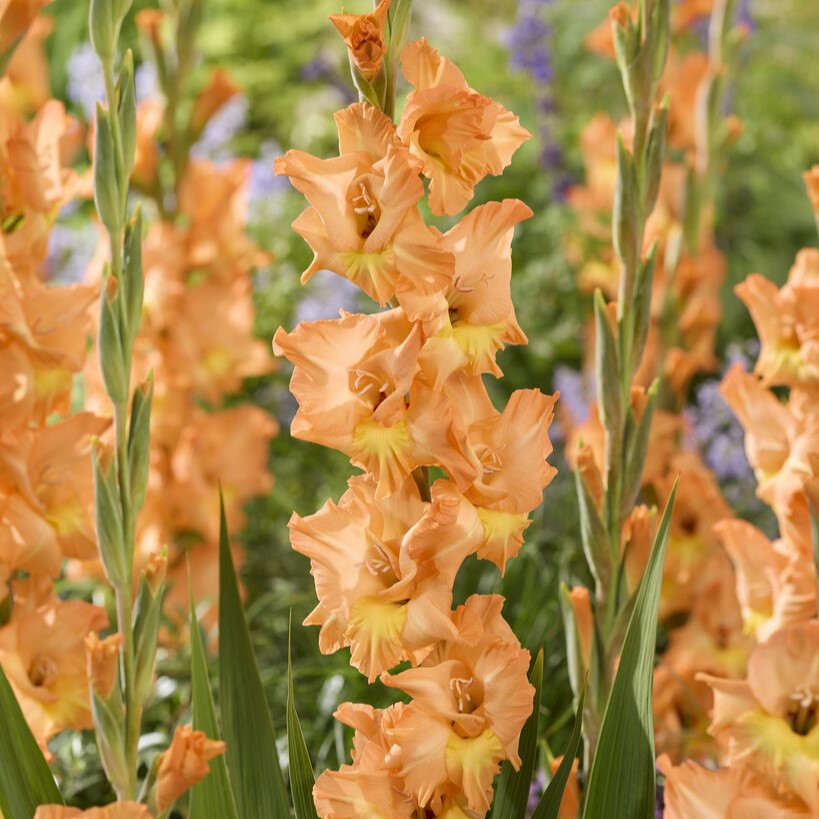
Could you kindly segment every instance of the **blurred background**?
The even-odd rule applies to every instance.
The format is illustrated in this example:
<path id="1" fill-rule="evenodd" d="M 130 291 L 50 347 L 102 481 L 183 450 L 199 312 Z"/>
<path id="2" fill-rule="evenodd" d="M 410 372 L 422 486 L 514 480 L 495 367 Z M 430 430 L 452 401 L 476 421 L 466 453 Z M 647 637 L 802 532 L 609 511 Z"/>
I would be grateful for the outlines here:
<path id="1" fill-rule="evenodd" d="M 506 377 L 492 385 L 499 406 L 514 388 L 559 389 L 574 415 L 582 416 L 590 396 L 579 372 L 583 351 L 581 330 L 590 297 L 580 291 L 566 249 L 574 218 L 566 203 L 567 191 L 584 180 L 579 133 L 598 110 L 618 119 L 626 109 L 614 63 L 585 49 L 584 37 L 607 16 L 608 0 L 415 0 L 412 38 L 423 36 L 459 66 L 473 88 L 504 103 L 533 135 L 503 176 L 482 181 L 473 203 L 516 196 L 532 207 L 536 217 L 520 226 L 514 247 L 513 297 L 530 344 L 498 356 Z M 192 152 L 219 162 L 240 155 L 252 160 L 249 200 L 251 237 L 269 254 L 270 262 L 254 271 L 257 337 L 268 343 L 278 326 L 291 328 L 298 320 L 335 317 L 339 307 L 358 310 L 357 297 L 338 276 L 319 274 L 304 288 L 298 281 L 312 254 L 289 226 L 304 206 L 304 199 L 273 173 L 274 158 L 293 146 L 323 157 L 336 152 L 333 112 L 355 100 L 344 47 L 326 15 L 342 10 L 334 0 L 205 0 L 192 82 L 203 84 L 210 68 L 223 67 L 242 89 L 210 122 Z M 728 97 L 744 128 L 719 175 L 716 210 L 716 241 L 729 260 L 718 352 L 722 361 L 750 354 L 744 341 L 756 337 L 749 316 L 731 289 L 751 271 L 782 283 L 798 248 L 815 243 L 815 222 L 800 175 L 819 159 L 819 73 L 816 62 L 819 4 L 814 0 L 753 0 L 739 3 L 747 34 Z M 282 366 L 275 374 L 249 380 L 238 402 L 255 402 L 279 420 L 283 429 L 271 444 L 270 465 L 276 481 L 270 493 L 249 503 L 246 528 L 236 536 L 246 549 L 243 574 L 252 629 L 276 724 L 283 726 L 290 612 L 298 708 L 317 770 L 345 762 L 347 742 L 332 713 L 340 701 L 389 702 L 394 694 L 370 685 L 350 666 L 347 651 L 323 657 L 317 649 L 317 630 L 298 626 L 316 602 L 307 559 L 290 550 L 286 524 L 293 509 L 304 516 L 343 492 L 351 467 L 344 456 L 289 437 L 287 429 L 296 407 L 287 391 L 288 371 Z M 558 582 L 582 575 L 573 478 L 566 468 L 559 431 L 556 427 L 553 461 L 561 472 L 546 492 L 519 557 L 501 579 L 495 566 L 471 560 L 460 575 L 456 603 L 476 591 L 499 591 L 507 597 L 506 615 L 524 645 L 534 651 L 544 645 L 547 681 L 542 705 L 548 740 L 560 748 L 571 711 L 557 592 Z M 87 2 L 58 0 L 45 10 L 56 22 L 47 42 L 53 91 L 79 119 L 89 120 L 99 89 L 98 64 L 87 40 Z M 740 449 L 742 437 L 716 390 L 718 372 L 691 385 L 689 415 L 697 443 L 715 462 Z M 95 229 L 68 216 L 53 230 L 52 260 L 64 280 L 79 275 L 95 251 Z M 67 794 L 80 804 L 101 784 L 85 738 L 76 736 L 58 742 L 57 752 L 68 779 Z M 154 724 L 164 726 L 185 707 L 187 663 L 183 653 L 161 665 Z M 764 526 L 763 512 L 754 506 L 752 475 L 731 473 L 724 490 L 738 510 Z M 138 94 L 149 97 L 157 81 L 146 61 L 138 73 Z M 139 54 L 140 40 L 131 22 L 124 38 Z M 348 2 L 346 11 L 364 12 L 367 3 Z"/>

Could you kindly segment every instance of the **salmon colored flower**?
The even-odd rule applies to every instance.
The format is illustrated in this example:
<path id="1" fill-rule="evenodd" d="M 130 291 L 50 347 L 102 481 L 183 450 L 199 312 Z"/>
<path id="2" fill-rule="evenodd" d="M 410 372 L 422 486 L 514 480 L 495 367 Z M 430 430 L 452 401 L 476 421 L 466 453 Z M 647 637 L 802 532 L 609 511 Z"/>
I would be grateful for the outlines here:
<path id="1" fill-rule="evenodd" d="M 452 615 L 460 633 L 473 635 L 470 641 L 441 643 L 421 667 L 381 677 L 385 684 L 402 690 L 414 698 L 395 725 L 385 732 L 392 743 L 387 764 L 397 766 L 397 773 L 405 782 L 405 790 L 423 806 L 439 811 L 446 797 L 462 793 L 470 810 L 481 812 L 489 809 L 492 783 L 502 761 L 507 758 L 517 770 L 520 763 L 517 751 L 520 731 L 531 712 L 534 690 L 527 680 L 529 656 L 501 616 L 502 598 L 496 595 L 474 595 Z"/>
<path id="2" fill-rule="evenodd" d="M 372 13 L 362 15 L 344 14 L 329 16 L 330 20 L 342 36 L 349 50 L 351 62 L 364 78 L 371 81 L 378 75 L 387 50 L 385 39 L 385 24 L 391 0 L 381 0 Z"/>
<path id="3" fill-rule="evenodd" d="M 191 125 L 195 134 L 201 132 L 209 120 L 231 99 L 241 92 L 241 88 L 234 83 L 227 72 L 219 67 L 211 72 L 207 85 L 200 91 L 195 100 L 191 121 Z"/>
<path id="4" fill-rule="evenodd" d="M 742 520 L 724 520 L 715 525 L 714 530 L 734 564 L 737 577 L 737 595 L 741 604 L 745 630 L 763 642 L 780 629 L 790 624 L 808 621 L 816 616 L 816 572 L 803 552 L 785 539 L 772 542 L 757 528 Z"/>
<path id="5" fill-rule="evenodd" d="M 481 466 L 480 476 L 464 493 L 466 498 L 475 505 L 485 533 L 485 542 L 478 551 L 478 557 L 493 561 L 504 572 L 508 560 L 518 554 L 523 541 L 523 533 L 530 523 L 529 515 L 542 501 L 542 492 L 558 471 L 545 460 L 553 451 L 548 431 L 554 416 L 554 406 L 559 394 L 548 396 L 537 390 L 516 390 L 501 414 L 491 407 L 489 412 L 470 422 L 467 431 L 467 439 Z M 471 381 L 477 390 L 484 389 L 479 377 Z M 463 408 L 463 402 L 457 399 L 456 405 Z"/>
<path id="6" fill-rule="evenodd" d="M 379 485 L 377 497 L 384 497 L 395 491 L 407 475 L 418 466 L 437 465 L 445 469 L 462 490 L 469 486 L 477 475 L 478 464 L 466 447 L 460 416 L 445 396 L 426 387 L 417 376 L 420 370 L 418 358 L 423 340 L 418 325 L 409 329 L 403 310 L 397 309 L 373 315 L 348 314 L 337 320 L 300 323 L 289 335 L 280 327 L 274 338 L 274 352 L 287 357 L 296 366 L 289 386 L 300 405 L 291 427 L 291 435 L 342 451 L 350 457 L 353 464 L 374 475 Z"/>
<path id="7" fill-rule="evenodd" d="M 463 210 L 473 196 L 475 185 L 488 174 L 499 175 L 510 162 L 513 154 L 532 135 L 520 126 L 518 119 L 501 105 L 471 89 L 459 69 L 422 40 L 406 45 L 400 57 L 404 74 L 414 90 L 410 95 L 398 127 L 398 133 L 410 150 L 423 164 L 423 174 L 430 179 L 429 205 L 434 214 L 454 215 Z"/>
<path id="8" fill-rule="evenodd" d="M 427 314 L 438 305 L 437 295 L 452 277 L 453 259 L 430 229 L 424 225 L 417 204 L 424 192 L 415 160 L 397 138 L 395 127 L 387 117 L 366 103 L 358 103 L 336 114 L 341 156 L 323 161 L 301 151 L 290 151 L 276 161 L 276 173 L 290 177 L 293 185 L 306 196 L 311 206 L 296 219 L 292 226 L 314 250 L 314 261 L 301 277 L 304 283 L 318 270 L 328 269 L 350 280 L 383 306 L 395 296 L 412 320 Z"/>
<path id="9" fill-rule="evenodd" d="M 76 600 L 63 602 L 54 595 L 51 580 L 46 575 L 13 582 L 14 606 L 10 622 L 0 629 L 0 660 L 34 736 L 42 747 L 54 735 L 66 728 L 85 729 L 92 727 L 84 641 L 89 632 L 101 630 L 109 624 L 104 609 Z"/>
<path id="10" fill-rule="evenodd" d="M 123 642 L 123 634 L 115 633 L 102 640 L 99 639 L 98 635 L 93 632 L 85 638 L 85 643 L 88 665 L 88 677 L 92 690 L 104 700 L 108 699 L 113 689 L 119 670 L 119 660 L 120 652 Z"/>
<path id="11" fill-rule="evenodd" d="M 511 246 L 515 226 L 532 215 L 531 209 L 519 200 L 509 199 L 500 202 L 492 202 L 476 207 L 442 237 L 442 247 L 452 253 L 455 259 L 454 276 L 445 291 L 446 302 L 430 328 L 439 335 L 432 343 L 452 339 L 463 359 L 462 367 L 470 374 L 490 372 L 496 376 L 503 375 L 495 360 L 498 351 L 503 350 L 506 344 L 526 345 L 527 339 L 517 322 L 510 289 L 512 267 Z"/>
<path id="12" fill-rule="evenodd" d="M 814 212 L 819 215 L 819 165 L 814 165 L 811 169 L 803 174 L 803 179 L 805 183 L 808 195 Z"/>
<path id="13" fill-rule="evenodd" d="M 290 522 L 292 548 L 309 557 L 320 603 L 304 622 L 309 625 L 321 625 L 320 648 L 326 654 L 350 645 L 352 664 L 372 680 L 404 659 L 420 662 L 438 640 L 458 640 L 459 634 L 451 619 L 452 583 L 463 560 L 479 546 L 482 532 L 477 515 L 469 503 L 445 490 L 449 482 L 437 481 L 431 505 L 421 502 L 414 481 L 406 479 L 398 493 L 376 503 L 376 483 L 369 477 L 351 478 L 348 490 L 337 505 L 329 500 L 320 511 L 304 519 L 295 514 Z"/>
<path id="14" fill-rule="evenodd" d="M 744 766 L 724 767 L 714 770 L 709 769 L 690 761 L 675 767 L 667 755 L 658 757 L 657 766 L 665 778 L 664 791 L 664 819 L 806 819 L 813 815 L 800 801 L 777 795 L 756 772 Z"/>
<path id="15" fill-rule="evenodd" d="M 728 765 L 742 763 L 752 768 L 781 791 L 804 801 L 813 813 L 819 812 L 819 726 L 817 722 L 817 705 L 819 701 L 819 620 L 785 626 L 753 650 L 749 660 L 747 680 L 730 680 L 704 675 L 700 677 L 714 690 L 714 709 L 710 730 L 722 748 Z"/>
<path id="16" fill-rule="evenodd" d="M 0 0 L 0 55 L 7 51 L 32 23 L 44 7 L 53 0 Z"/>
<path id="17" fill-rule="evenodd" d="M 151 819 L 152 815 L 145 804 L 134 802 L 116 802 L 101 808 L 93 808 L 83 811 L 77 808 L 65 807 L 61 805 L 42 805 L 37 808 L 34 815 L 34 819 L 78 819 L 83 816 L 87 819 Z"/>
<path id="18" fill-rule="evenodd" d="M 403 715 L 407 705 L 398 703 L 385 710 L 373 709 L 370 705 L 343 703 L 334 714 L 337 720 L 355 729 L 353 765 L 342 765 L 340 771 L 324 771 L 317 779 L 313 791 L 316 809 L 321 819 L 358 819 L 363 816 L 379 819 L 413 819 L 417 814 L 417 804 L 404 793 L 403 783 L 386 761 L 390 748 L 390 742 L 385 734 Z"/>
<path id="19" fill-rule="evenodd" d="M 154 793 L 150 799 L 158 814 L 170 809 L 183 793 L 203 779 L 210 771 L 209 761 L 225 752 L 225 742 L 210 739 L 201 731 L 195 731 L 189 726 L 180 726 L 176 729 L 169 748 L 160 754 Z"/>
<path id="20" fill-rule="evenodd" d="M 782 403 L 753 376 L 743 372 L 738 364 L 728 371 L 722 382 L 721 393 L 738 418 L 745 431 L 745 449 L 758 481 L 757 495 L 779 513 L 786 512 L 793 502 L 794 496 L 802 494 L 802 480 L 812 475 L 809 460 L 810 454 L 819 451 L 819 413 L 815 412 L 814 401 L 807 395 L 793 391 L 787 404 Z"/>

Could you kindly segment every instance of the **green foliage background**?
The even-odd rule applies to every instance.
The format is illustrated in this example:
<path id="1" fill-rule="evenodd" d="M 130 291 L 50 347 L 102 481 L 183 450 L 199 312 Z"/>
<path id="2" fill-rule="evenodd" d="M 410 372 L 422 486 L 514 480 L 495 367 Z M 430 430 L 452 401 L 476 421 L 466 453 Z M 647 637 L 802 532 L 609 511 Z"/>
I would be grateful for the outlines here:
<path id="1" fill-rule="evenodd" d="M 745 129 L 720 177 L 716 235 L 730 263 L 719 345 L 753 336 L 753 327 L 730 288 L 753 270 L 783 282 L 797 249 L 816 242 L 815 224 L 801 181 L 801 172 L 819 160 L 819 80 L 815 52 L 819 7 L 815 0 L 755 0 L 750 8 L 757 25 L 742 49 L 742 66 L 733 82 L 731 102 Z M 325 18 L 341 8 L 335 0 L 205 0 L 199 82 L 208 66 L 223 65 L 244 88 L 249 101 L 249 124 L 235 141 L 235 152 L 253 157 L 267 141 L 327 156 L 335 151 L 333 113 L 352 99 L 344 46 Z M 329 497 L 339 498 L 351 470 L 344 456 L 289 438 L 285 428 L 270 450 L 275 490 L 249 505 L 249 524 L 241 537 L 247 549 L 244 578 L 253 637 L 276 723 L 285 724 L 288 617 L 299 623 L 316 603 L 307 559 L 290 551 L 286 523 L 292 511 L 310 515 Z M 489 178 L 480 185 L 475 202 L 517 196 L 528 203 L 537 215 L 520 228 L 514 247 L 513 295 L 530 346 L 506 351 L 499 360 L 507 378 L 492 386 L 499 406 L 513 389 L 534 386 L 550 392 L 556 363 L 578 364 L 581 354 L 580 323 L 588 309 L 562 251 L 562 234 L 571 226 L 571 215 L 552 191 L 555 180 L 538 167 L 538 138 L 524 146 L 503 178 Z M 558 440 L 554 460 L 561 472 L 546 492 L 521 554 L 501 580 L 495 567 L 470 560 L 458 580 L 458 601 L 475 592 L 501 591 L 507 598 L 506 614 L 523 643 L 533 651 L 546 647 L 541 723 L 548 741 L 563 748 L 571 726 L 572 707 L 565 667 L 557 589 L 558 579 L 583 576 L 574 492 Z M 510 69 L 504 34 L 514 23 L 518 4 L 512 0 L 416 0 L 412 30 L 458 63 L 472 87 L 503 102 L 533 134 L 539 133 L 532 78 Z M 554 29 L 551 54 L 557 115 L 552 128 L 565 162 L 560 174 L 582 182 L 577 135 L 594 113 L 603 109 L 618 117 L 626 111 L 614 65 L 585 51 L 582 38 L 607 15 L 607 0 L 552 0 L 547 13 Z M 379 686 L 369 686 L 348 664 L 348 652 L 326 657 L 318 653 L 316 629 L 293 628 L 293 669 L 297 702 L 307 742 L 317 769 L 347 761 L 344 734 L 330 716 L 339 702 L 349 699 L 383 704 L 391 699 Z M 265 217 L 250 227 L 254 236 L 276 261 L 257 275 L 258 335 L 269 340 L 280 324 L 290 329 L 304 290 L 297 280 L 311 253 L 288 225 L 304 206 L 297 194 L 283 193 Z M 68 56 L 86 37 L 87 1 L 57 0 L 48 10 L 57 23 L 49 42 L 54 93 L 66 99 Z M 58 741 L 55 747 L 68 779 L 66 793 L 77 805 L 93 801 L 101 782 L 86 738 Z M 188 700 L 184 658 L 164 666 L 161 688 L 169 696 L 149 712 L 158 733 L 145 744 L 148 752 Z M 244 399 L 257 401 L 281 418 L 293 412 L 286 394 L 287 372 L 284 368 L 273 378 L 248 384 Z M 322 77 L 306 80 L 304 68 L 322 60 Z M 348 11 L 365 11 L 367 0 L 349 0 Z M 138 45 L 131 21 L 124 39 Z"/>

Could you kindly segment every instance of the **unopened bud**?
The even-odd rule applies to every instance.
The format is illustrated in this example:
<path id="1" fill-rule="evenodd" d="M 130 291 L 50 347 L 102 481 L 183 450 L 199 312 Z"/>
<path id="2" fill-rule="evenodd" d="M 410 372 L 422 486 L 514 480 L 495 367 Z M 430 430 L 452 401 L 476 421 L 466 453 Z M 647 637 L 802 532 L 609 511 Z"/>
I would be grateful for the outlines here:
<path id="1" fill-rule="evenodd" d="M 119 283 L 113 275 L 105 274 L 100 301 L 100 318 L 98 352 L 103 379 L 107 392 L 115 404 L 122 403 L 127 400 L 130 377 L 126 362 L 127 358 L 121 323 L 121 312 L 119 302 Z"/>
<path id="2" fill-rule="evenodd" d="M 123 533 L 122 516 L 112 449 L 97 440 L 92 443 L 92 462 L 93 468 L 95 520 L 99 554 L 107 577 L 114 587 L 122 587 L 128 583 L 128 560 Z"/>
<path id="3" fill-rule="evenodd" d="M 122 143 L 123 163 L 118 180 L 121 192 L 127 190 L 131 172 L 135 160 L 137 137 L 136 104 L 135 94 L 134 63 L 132 51 L 128 50 L 121 64 L 116 90 L 119 122 Z"/>
<path id="4" fill-rule="evenodd" d="M 167 551 L 163 551 L 151 554 L 140 578 L 134 614 L 135 662 L 135 672 L 134 693 L 135 701 L 140 704 L 146 700 L 151 691 L 156 655 L 156 650 L 168 560 Z"/>
<path id="5" fill-rule="evenodd" d="M 142 215 L 141 204 L 137 204 L 133 215 L 125 226 L 123 277 L 124 281 L 123 294 L 125 301 L 123 314 L 128 341 L 131 346 L 139 331 L 141 323 L 144 293 L 144 277 L 142 265 Z"/>
<path id="6" fill-rule="evenodd" d="M 148 380 L 137 387 L 134 391 L 132 403 L 128 441 L 128 455 L 130 471 L 130 487 L 133 507 L 136 513 L 143 507 L 146 493 L 150 461 L 150 424 L 153 389 L 153 379 L 149 376 Z"/>
<path id="7" fill-rule="evenodd" d="M 120 633 L 115 633 L 101 640 L 95 632 L 90 632 L 85 639 L 85 643 L 89 681 L 93 692 L 102 699 L 108 701 L 114 692 L 115 685 L 118 681 L 119 663 L 119 656 L 124 636 Z"/>
<path id="8" fill-rule="evenodd" d="M 637 209 L 638 201 L 636 176 L 633 157 L 624 144 L 622 137 L 618 132 L 617 141 L 617 177 L 613 213 L 613 236 L 615 250 L 626 271 L 634 270 L 639 252 L 637 245 L 638 230 L 637 225 L 638 214 Z"/>
<path id="9" fill-rule="evenodd" d="M 372 13 L 362 15 L 344 14 L 330 16 L 330 20 L 342 36 L 348 48 L 352 66 L 365 79 L 371 82 L 379 75 L 387 49 L 385 38 L 385 29 L 390 0 L 381 0 Z"/>
<path id="10" fill-rule="evenodd" d="M 109 113 L 97 102 L 96 113 L 93 183 L 95 205 L 101 220 L 111 234 L 118 234 L 122 221 L 121 203 L 115 144 Z"/>

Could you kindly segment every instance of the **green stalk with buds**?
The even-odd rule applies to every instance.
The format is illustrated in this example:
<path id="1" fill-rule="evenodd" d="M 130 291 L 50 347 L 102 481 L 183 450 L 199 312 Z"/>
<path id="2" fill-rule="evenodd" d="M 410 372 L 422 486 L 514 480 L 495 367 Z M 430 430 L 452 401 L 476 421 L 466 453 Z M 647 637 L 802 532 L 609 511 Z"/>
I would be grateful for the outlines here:
<path id="1" fill-rule="evenodd" d="M 632 382 L 644 351 L 649 326 L 652 283 L 656 258 L 656 245 L 643 254 L 645 226 L 658 194 L 664 154 L 668 101 L 656 104 L 657 91 L 669 46 L 669 0 L 642 0 L 636 22 L 623 2 L 610 11 L 617 59 L 635 131 L 631 149 L 619 134 L 617 141 L 617 182 L 613 214 L 613 244 L 620 266 L 620 284 L 615 317 L 599 291 L 594 296 L 594 313 L 596 334 L 595 369 L 598 408 L 605 433 L 605 461 L 602 473 L 595 482 L 601 493 L 578 471 L 576 475 L 584 550 L 594 581 L 593 605 L 595 630 L 589 670 L 589 692 L 585 700 L 586 776 L 590 773 L 605 708 L 608 702 L 634 601 L 627 596 L 622 538 L 623 528 L 638 495 L 658 385 L 652 385 L 644 405 L 637 411 L 631 402 Z M 577 633 L 571 606 L 565 605 L 570 658 L 578 658 Z M 583 680 L 583 669 L 573 669 L 572 680 Z"/>
<path id="2" fill-rule="evenodd" d="M 142 221 L 139 206 L 129 216 L 127 196 L 136 147 L 136 114 L 133 55 L 127 52 L 114 73 L 120 30 L 133 0 L 90 0 L 90 29 L 92 45 L 100 60 L 104 74 L 106 106 L 97 105 L 94 169 L 94 200 L 98 214 L 109 235 L 110 259 L 104 270 L 101 286 L 98 349 L 104 385 L 113 405 L 115 442 L 113 452 L 98 442 L 93 455 L 96 524 L 101 561 L 115 592 L 118 633 L 121 637 L 120 672 L 111 692 L 92 691 L 92 703 L 100 750 L 105 768 L 119 800 L 131 800 L 137 796 L 138 742 L 141 730 L 141 712 L 151 687 L 164 582 L 165 557 L 158 556 L 140 576 L 135 599 L 133 570 L 136 518 L 144 502 L 148 475 L 149 431 L 153 385 L 151 379 L 131 390 L 132 348 L 140 326 L 144 285 L 141 258 Z"/>

